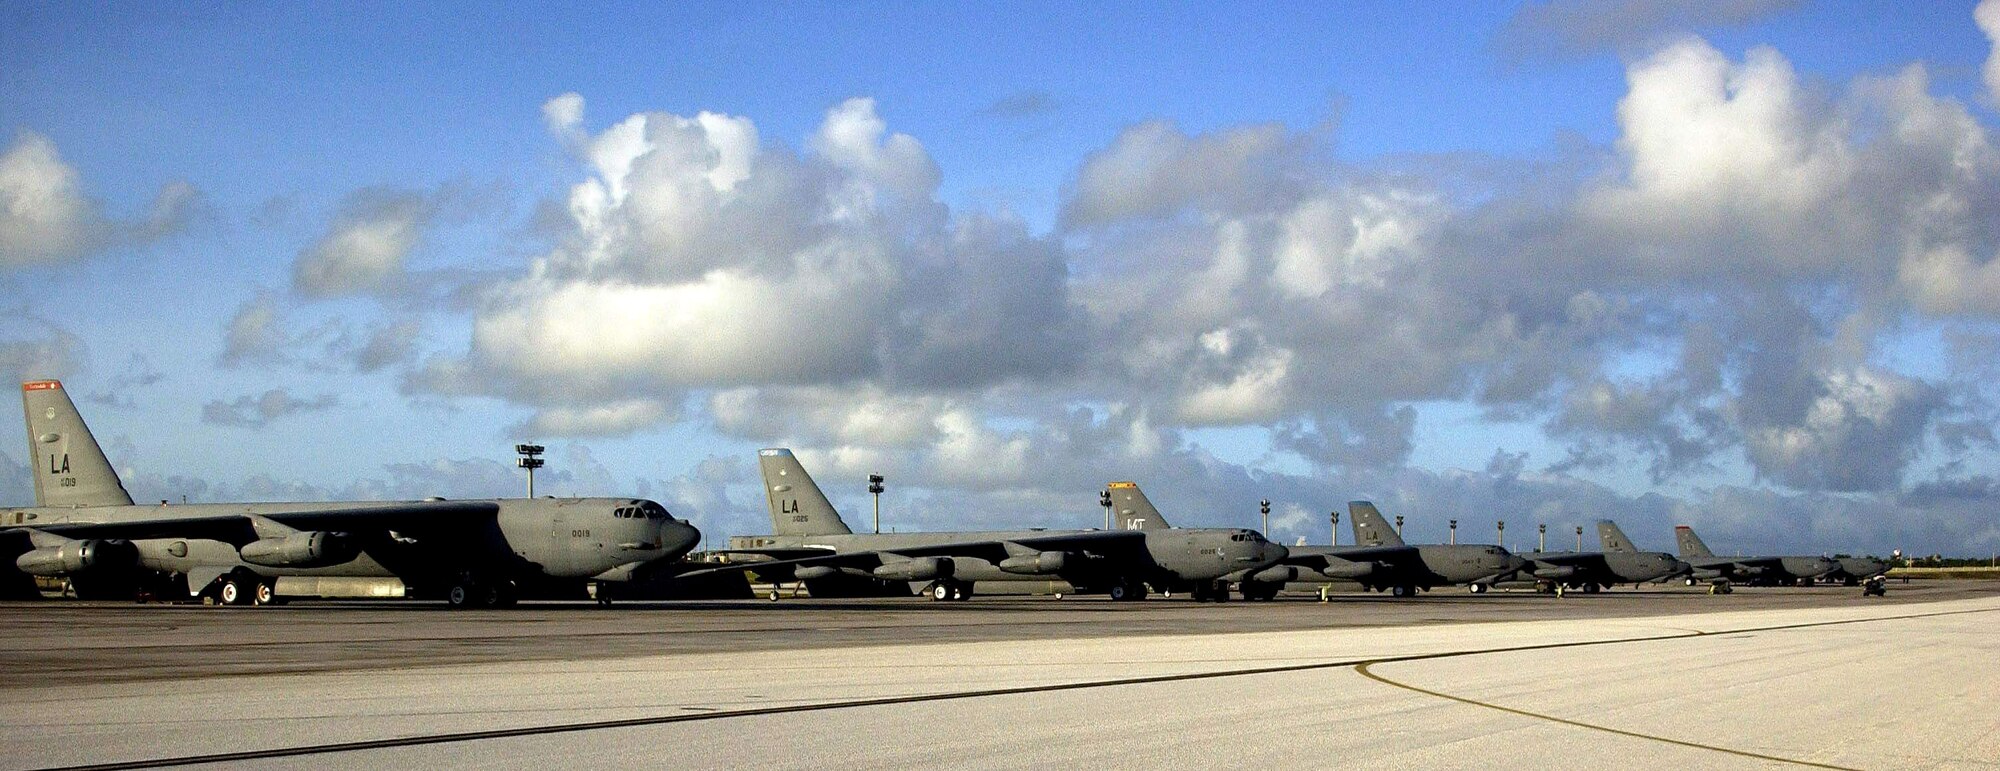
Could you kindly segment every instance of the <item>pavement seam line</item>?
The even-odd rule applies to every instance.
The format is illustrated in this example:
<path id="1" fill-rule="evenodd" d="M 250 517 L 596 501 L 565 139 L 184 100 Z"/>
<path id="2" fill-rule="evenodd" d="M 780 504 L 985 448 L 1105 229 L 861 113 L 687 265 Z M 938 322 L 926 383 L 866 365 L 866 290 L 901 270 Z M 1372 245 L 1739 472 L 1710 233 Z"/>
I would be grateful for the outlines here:
<path id="1" fill-rule="evenodd" d="M 1383 684 L 1442 699 L 1533 719 L 1639 739 L 1757 759 L 1842 771 L 1863 771 L 1855 768 L 1770 755 L 1635 732 L 1543 714 L 1426 689 L 1387 678 L 1372 671 L 1371 665 L 1378 662 L 1365 662 L 1355 667 L 1358 674 Z M 1684 635 L 1659 639 L 1683 639 L 1700 635 Z"/>

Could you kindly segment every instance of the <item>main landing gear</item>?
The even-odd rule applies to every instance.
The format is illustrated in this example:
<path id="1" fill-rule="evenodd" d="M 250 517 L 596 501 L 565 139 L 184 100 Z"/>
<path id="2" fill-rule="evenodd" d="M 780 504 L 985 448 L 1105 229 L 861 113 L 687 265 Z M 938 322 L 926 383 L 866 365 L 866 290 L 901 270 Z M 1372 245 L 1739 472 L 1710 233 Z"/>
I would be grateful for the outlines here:
<path id="1" fill-rule="evenodd" d="M 283 604 L 275 594 L 274 580 L 246 572 L 236 572 L 217 577 L 200 595 L 203 605 L 233 605 L 237 606 L 252 605 L 259 606 Z"/>
<path id="2" fill-rule="evenodd" d="M 484 581 L 472 576 L 462 576 L 447 590 L 445 598 L 449 606 L 454 609 L 466 609 L 492 607 L 511 607 L 518 602 L 518 591 L 510 580 Z M 599 601 L 607 605 L 610 599 L 606 597 Z"/>
<path id="3" fill-rule="evenodd" d="M 966 601 L 973 595 L 973 587 L 971 583 L 958 581 L 950 579 L 941 579 L 931 583 L 923 592 L 934 601 Z"/>
<path id="4" fill-rule="evenodd" d="M 1134 601 L 1143 600 L 1147 595 L 1147 588 L 1142 582 L 1126 580 L 1116 583 L 1107 588 L 1106 593 L 1113 601 Z"/>
<path id="5" fill-rule="evenodd" d="M 1227 582 L 1221 581 L 1196 583 L 1191 593 L 1196 602 L 1212 602 L 1221 603 L 1229 601 L 1230 594 Z"/>

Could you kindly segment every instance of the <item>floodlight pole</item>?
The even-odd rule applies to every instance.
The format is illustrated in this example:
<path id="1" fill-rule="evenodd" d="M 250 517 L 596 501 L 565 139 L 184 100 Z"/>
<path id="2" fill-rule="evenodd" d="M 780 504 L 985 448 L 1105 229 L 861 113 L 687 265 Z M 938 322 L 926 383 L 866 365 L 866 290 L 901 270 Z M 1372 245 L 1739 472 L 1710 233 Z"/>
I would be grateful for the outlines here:
<path id="1" fill-rule="evenodd" d="M 1577 543 L 1576 552 L 1582 552 L 1582 546 L 1583 528 L 1579 525 L 1575 527 Z"/>
<path id="2" fill-rule="evenodd" d="M 1399 539 L 1401 539 L 1403 535 L 1404 516 L 1399 514 L 1395 518 L 1395 523 L 1396 533 Z"/>
<path id="3" fill-rule="evenodd" d="M 877 474 L 868 474 L 868 490 L 874 498 L 874 532 L 880 534 L 880 495 L 885 489 L 883 485 L 884 477 Z"/>
<path id="4" fill-rule="evenodd" d="M 1504 548 L 1504 529 L 1505 525 L 1504 520 L 1498 520 L 1496 526 L 1498 545 Z"/>
<path id="5" fill-rule="evenodd" d="M 545 447 L 537 444 L 518 444 L 515 449 L 521 457 L 517 460 L 517 466 L 527 470 L 528 477 L 527 484 L 527 496 L 531 499 L 535 497 L 534 486 L 534 475 L 535 469 L 543 467 L 546 462 L 539 456 L 545 452 Z"/>
<path id="6" fill-rule="evenodd" d="M 1331 545 L 1338 546 L 1338 525 L 1340 517 L 1339 512 L 1337 510 L 1330 512 L 1331 530 Z"/>
<path id="7" fill-rule="evenodd" d="M 1449 543 L 1452 545 L 1456 545 L 1456 531 L 1458 520 L 1452 518 L 1449 522 L 1450 538 Z"/>
<path id="8" fill-rule="evenodd" d="M 1262 516 L 1262 529 L 1260 533 L 1264 534 L 1267 539 L 1269 538 L 1269 523 L 1270 503 L 1268 499 L 1264 499 L 1260 501 L 1260 509 Z"/>
<path id="9" fill-rule="evenodd" d="M 1103 529 L 1107 531 L 1111 530 L 1111 515 L 1113 503 L 1109 489 L 1100 491 L 1099 504 L 1104 510 L 1104 522 Z"/>

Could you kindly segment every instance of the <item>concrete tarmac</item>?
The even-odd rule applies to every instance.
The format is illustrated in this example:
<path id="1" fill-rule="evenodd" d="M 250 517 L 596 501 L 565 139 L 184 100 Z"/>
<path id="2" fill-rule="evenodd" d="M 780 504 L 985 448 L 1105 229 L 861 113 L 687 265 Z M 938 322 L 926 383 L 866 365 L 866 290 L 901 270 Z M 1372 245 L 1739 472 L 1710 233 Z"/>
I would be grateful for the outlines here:
<path id="1" fill-rule="evenodd" d="M 1701 767 L 2000 768 L 2000 582 L 1941 582 L 1892 587 L 1886 602 L 1846 588 L 1744 589 L 1723 598 L 1674 589 L 1578 596 L 1437 593 L 1401 602 L 1372 597 L 1203 605 L 1181 600 L 1018 599 L 666 603 L 629 609 L 553 606 L 459 613 L 421 604 L 316 603 L 266 609 L 167 608 L 68 603 L 0 604 L 18 654 L 0 682 L 1 768 L 188 762 L 263 767 L 362 766 L 485 768 L 652 766 L 818 768 L 916 764 L 1006 768 L 1055 763 L 1118 767 L 1490 767 L 1502 763 L 1564 768 L 1643 762 Z"/>

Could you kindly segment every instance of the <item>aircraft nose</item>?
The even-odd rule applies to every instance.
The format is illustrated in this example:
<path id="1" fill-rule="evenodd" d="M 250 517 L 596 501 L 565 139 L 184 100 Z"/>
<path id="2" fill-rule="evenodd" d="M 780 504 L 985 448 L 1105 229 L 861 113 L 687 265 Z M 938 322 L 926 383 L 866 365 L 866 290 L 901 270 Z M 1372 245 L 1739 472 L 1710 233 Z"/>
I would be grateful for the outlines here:
<path id="1" fill-rule="evenodd" d="M 673 519 L 661 523 L 659 538 L 664 559 L 677 559 L 689 552 L 699 542 L 701 534 L 697 527 L 683 520 Z"/>

